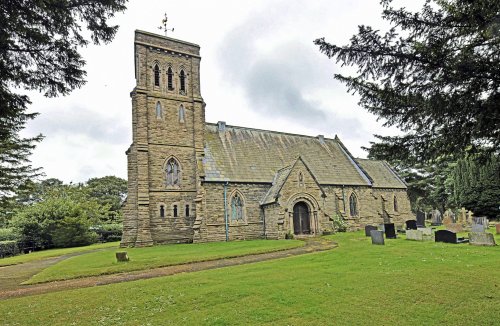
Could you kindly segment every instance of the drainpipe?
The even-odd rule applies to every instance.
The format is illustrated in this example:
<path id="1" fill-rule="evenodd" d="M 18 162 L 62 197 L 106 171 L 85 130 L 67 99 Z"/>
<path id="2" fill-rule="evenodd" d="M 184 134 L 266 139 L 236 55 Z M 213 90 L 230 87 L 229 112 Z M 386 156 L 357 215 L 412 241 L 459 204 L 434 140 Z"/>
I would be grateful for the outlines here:
<path id="1" fill-rule="evenodd" d="M 262 209 L 263 221 L 263 230 L 264 238 L 267 239 L 266 224 L 265 210 L 264 208 L 260 208 Z"/>
<path id="2" fill-rule="evenodd" d="M 227 187 L 228 183 L 227 180 L 224 184 L 224 212 L 225 224 L 225 228 L 226 242 L 229 241 L 228 224 L 227 204 Z"/>

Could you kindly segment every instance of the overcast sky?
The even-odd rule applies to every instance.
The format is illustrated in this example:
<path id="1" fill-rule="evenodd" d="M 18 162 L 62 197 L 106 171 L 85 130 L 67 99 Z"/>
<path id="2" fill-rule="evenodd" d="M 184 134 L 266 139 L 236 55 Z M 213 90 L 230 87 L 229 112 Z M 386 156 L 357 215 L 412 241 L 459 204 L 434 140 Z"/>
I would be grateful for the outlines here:
<path id="1" fill-rule="evenodd" d="M 382 123 L 357 105 L 358 98 L 347 93 L 346 87 L 333 79 L 333 74 L 344 70 L 318 51 L 312 40 L 322 37 L 338 45 L 346 44 L 360 24 L 383 28 L 387 26 L 381 19 L 381 8 L 377 0 L 324 0 L 305 1 L 289 0 L 213 1 L 191 0 L 175 1 L 131 0 L 125 13 L 119 14 L 112 22 L 121 26 L 113 42 L 107 45 L 90 46 L 81 50 L 86 61 L 87 85 L 65 97 L 48 99 L 36 94 L 31 96 L 32 102 L 31 110 L 41 114 L 29 123 L 23 135 L 43 134 L 45 138 L 34 151 L 32 157 L 33 166 L 42 166 L 47 177 L 55 177 L 67 182 L 81 182 L 93 177 L 112 175 L 126 178 L 126 157 L 124 153 L 131 142 L 131 103 L 129 95 L 135 84 L 133 47 L 134 29 L 158 33 L 164 11 L 168 14 L 170 28 L 176 29 L 167 36 L 198 44 L 201 48 L 201 91 L 206 104 L 206 122 L 226 121 L 227 124 L 311 135 L 321 134 L 331 138 L 337 134 L 354 156 L 367 156 L 360 146 L 368 146 L 374 134 L 395 134 L 398 130 L 382 128 Z M 399 1 L 406 5 L 413 1 Z"/>

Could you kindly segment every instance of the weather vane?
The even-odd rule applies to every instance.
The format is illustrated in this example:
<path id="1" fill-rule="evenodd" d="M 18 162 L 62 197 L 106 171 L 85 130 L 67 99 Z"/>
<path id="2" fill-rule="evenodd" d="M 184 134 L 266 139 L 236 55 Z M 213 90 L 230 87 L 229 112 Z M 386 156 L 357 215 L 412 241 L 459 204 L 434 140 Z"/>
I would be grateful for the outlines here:
<path id="1" fill-rule="evenodd" d="M 174 28 L 168 29 L 167 26 L 167 22 L 168 20 L 166 12 L 164 15 L 164 19 L 162 21 L 162 26 L 159 26 L 158 29 L 163 30 L 165 34 L 165 36 L 167 36 L 167 32 L 170 31 L 174 32 Z"/>

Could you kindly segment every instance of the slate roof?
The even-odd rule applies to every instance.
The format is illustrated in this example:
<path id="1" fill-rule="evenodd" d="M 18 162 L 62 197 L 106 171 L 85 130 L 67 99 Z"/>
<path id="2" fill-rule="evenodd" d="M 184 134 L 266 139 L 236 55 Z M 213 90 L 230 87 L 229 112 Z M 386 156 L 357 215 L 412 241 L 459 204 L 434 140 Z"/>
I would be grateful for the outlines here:
<path id="1" fill-rule="evenodd" d="M 275 202 L 276 198 L 288 177 L 292 169 L 292 166 L 288 166 L 284 168 L 279 170 L 278 170 L 275 176 L 271 187 L 266 194 L 262 200 L 261 203 L 263 205 Z"/>
<path id="2" fill-rule="evenodd" d="M 384 161 L 371 160 L 367 159 L 356 159 L 356 160 L 371 178 L 373 181 L 373 187 L 378 188 L 399 188 L 406 189 L 407 187 L 404 181 L 397 176 L 397 175 L 389 165 L 389 164 Z"/>
<path id="3" fill-rule="evenodd" d="M 361 185 L 368 186 L 372 184 L 370 177 L 354 159 L 343 145 L 338 138 L 332 139 L 307 136 L 264 130 L 225 125 L 224 131 L 219 131 L 217 124 L 206 123 L 205 132 L 205 157 L 203 163 L 205 175 L 205 181 L 220 181 L 266 183 L 280 182 L 280 178 L 286 179 L 285 173 L 286 167 L 290 168 L 299 156 L 306 162 L 308 167 L 320 185 Z M 281 175 L 277 172 L 282 170 Z"/>

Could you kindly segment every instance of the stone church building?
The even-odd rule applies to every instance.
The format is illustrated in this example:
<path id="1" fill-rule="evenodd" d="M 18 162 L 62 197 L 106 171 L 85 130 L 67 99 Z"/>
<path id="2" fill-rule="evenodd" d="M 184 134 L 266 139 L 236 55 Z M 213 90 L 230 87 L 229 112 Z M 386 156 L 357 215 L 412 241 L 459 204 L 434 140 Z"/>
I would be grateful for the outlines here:
<path id="1" fill-rule="evenodd" d="M 135 69 L 136 85 L 131 93 L 133 141 L 126 153 L 128 161 L 128 197 L 124 207 L 124 214 L 122 246 L 144 246 L 162 243 L 197 242 L 263 238 L 280 240 L 290 234 L 303 236 L 324 234 L 333 230 L 333 217 L 343 218 L 352 230 L 361 228 L 365 225 L 389 222 L 399 225 L 412 218 L 405 184 L 386 162 L 354 158 L 337 136 L 332 139 L 320 135 L 316 137 L 227 125 L 223 122 L 209 123 L 205 122 L 205 105 L 200 90 L 200 46 L 191 43 L 141 31 L 135 31 Z"/>

